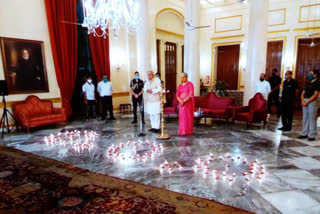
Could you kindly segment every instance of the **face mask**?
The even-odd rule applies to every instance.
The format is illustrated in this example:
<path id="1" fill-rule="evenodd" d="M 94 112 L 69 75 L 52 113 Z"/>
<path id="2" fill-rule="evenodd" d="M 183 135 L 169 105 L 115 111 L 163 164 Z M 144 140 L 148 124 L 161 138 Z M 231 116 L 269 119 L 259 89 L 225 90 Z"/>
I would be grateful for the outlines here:
<path id="1" fill-rule="evenodd" d="M 312 74 L 308 74 L 307 77 L 310 81 L 314 80 L 314 76 Z"/>
<path id="2" fill-rule="evenodd" d="M 139 76 L 135 76 L 135 79 L 138 80 L 139 78 Z"/>
<path id="3" fill-rule="evenodd" d="M 108 81 L 108 78 L 103 78 L 103 81 L 106 82 Z"/>
<path id="4" fill-rule="evenodd" d="M 159 79 L 161 78 L 157 76 L 156 78 Z"/>
<path id="5" fill-rule="evenodd" d="M 263 82 L 264 80 L 264 78 L 260 78 L 260 81 Z"/>
<path id="6" fill-rule="evenodd" d="M 92 83 L 92 79 L 88 79 L 88 81 L 87 79 L 88 83 Z"/>

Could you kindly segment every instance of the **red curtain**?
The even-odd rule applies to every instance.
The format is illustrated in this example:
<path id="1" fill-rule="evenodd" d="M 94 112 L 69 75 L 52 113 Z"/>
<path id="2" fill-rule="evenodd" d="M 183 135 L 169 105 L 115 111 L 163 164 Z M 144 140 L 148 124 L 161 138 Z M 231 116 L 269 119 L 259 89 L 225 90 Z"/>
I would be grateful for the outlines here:
<path id="1" fill-rule="evenodd" d="M 108 76 L 109 80 L 111 79 L 110 74 L 110 68 L 109 47 L 109 36 L 106 37 L 106 38 L 94 36 L 91 33 L 89 36 L 90 50 L 94 67 L 97 76 L 97 80 L 101 82 L 101 77 L 104 73 Z M 102 31 L 98 32 L 99 33 Z"/>
<path id="2" fill-rule="evenodd" d="M 70 103 L 73 93 L 75 85 L 77 70 L 77 25 L 69 23 L 77 23 L 76 4 L 76 0 L 45 0 L 45 4 L 50 37 L 52 51 L 58 85 L 59 85 L 62 99 L 62 106 L 66 109 L 67 117 L 71 115 L 72 111 Z"/>

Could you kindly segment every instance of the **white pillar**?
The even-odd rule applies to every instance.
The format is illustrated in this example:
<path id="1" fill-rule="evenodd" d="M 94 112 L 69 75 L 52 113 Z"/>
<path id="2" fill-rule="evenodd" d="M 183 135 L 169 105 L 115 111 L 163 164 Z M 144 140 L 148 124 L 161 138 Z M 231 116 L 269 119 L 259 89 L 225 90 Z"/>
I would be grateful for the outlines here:
<path id="1" fill-rule="evenodd" d="M 194 95 L 199 97 L 200 93 L 200 65 L 199 42 L 200 36 L 199 29 L 189 30 L 185 27 L 184 48 L 184 72 L 188 73 L 188 78 L 194 85 Z M 200 22 L 200 0 L 185 0 L 185 21 L 190 22 L 194 26 L 199 26 Z"/>
<path id="2" fill-rule="evenodd" d="M 138 0 L 140 5 L 139 6 L 139 13 L 141 18 L 141 22 L 137 28 L 136 30 L 137 58 L 137 71 L 139 71 L 140 75 L 143 80 L 147 80 L 147 71 L 151 70 L 152 69 L 151 62 L 151 44 L 150 35 L 151 29 L 149 21 L 148 8 L 148 0 Z"/>
<path id="3" fill-rule="evenodd" d="M 268 15 L 269 1 L 261 0 L 251 0 L 250 3 L 249 24 L 248 29 L 247 52 L 246 59 L 246 69 L 245 74 L 243 77 L 245 86 L 244 91 L 244 105 L 248 104 L 249 99 L 253 97 L 256 91 L 255 86 L 257 82 L 261 73 L 265 73 L 266 67 L 267 40 Z"/>

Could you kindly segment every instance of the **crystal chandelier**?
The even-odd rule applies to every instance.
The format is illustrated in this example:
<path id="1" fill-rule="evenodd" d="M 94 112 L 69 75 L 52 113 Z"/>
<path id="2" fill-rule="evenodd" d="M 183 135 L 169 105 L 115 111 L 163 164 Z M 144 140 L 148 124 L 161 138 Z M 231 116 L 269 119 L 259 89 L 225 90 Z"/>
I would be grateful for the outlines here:
<path id="1" fill-rule="evenodd" d="M 134 31 L 139 22 L 139 5 L 138 0 L 82 0 L 83 4 L 83 8 L 84 20 L 81 26 L 88 28 L 88 34 L 92 33 L 95 36 L 107 38 L 106 37 L 108 34 L 108 29 L 113 31 L 116 38 L 117 34 L 121 27 L 125 28 L 128 31 Z"/>

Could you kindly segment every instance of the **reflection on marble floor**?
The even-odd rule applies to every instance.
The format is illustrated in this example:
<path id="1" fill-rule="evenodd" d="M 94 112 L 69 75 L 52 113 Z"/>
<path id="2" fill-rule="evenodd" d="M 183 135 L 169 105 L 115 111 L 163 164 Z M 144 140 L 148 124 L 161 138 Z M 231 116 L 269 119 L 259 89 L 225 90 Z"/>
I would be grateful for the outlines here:
<path id="1" fill-rule="evenodd" d="M 275 130 L 280 126 L 276 118 L 272 119 L 264 130 L 261 125 L 247 129 L 245 124 L 228 124 L 222 121 L 213 120 L 207 120 L 207 124 L 201 124 L 195 128 L 195 134 L 191 137 L 177 137 L 177 119 L 170 119 L 167 123 L 167 129 L 172 138 L 162 142 L 156 140 L 156 134 L 147 133 L 147 137 L 140 139 L 163 144 L 163 153 L 152 160 L 136 162 L 115 162 L 107 157 L 107 148 L 113 144 L 138 140 L 137 135 L 140 131 L 139 126 L 129 124 L 132 118 L 128 115 L 117 115 L 118 120 L 106 123 L 98 120 L 78 121 L 72 123 L 65 127 L 41 129 L 35 130 L 29 135 L 22 133 L 7 135 L 4 140 L 4 144 L 21 150 L 57 160 L 96 172 L 135 181 L 146 184 L 165 188 L 174 191 L 214 200 L 256 213 L 320 213 L 320 145 L 319 140 L 313 143 L 296 139 L 301 129 L 299 119 L 295 120 L 293 132 L 283 133 Z M 246 170 L 242 163 L 231 163 L 228 173 L 235 173 L 237 177 L 232 183 L 222 179 L 217 181 L 210 173 L 205 179 L 201 173 L 194 173 L 193 167 L 197 158 L 207 158 L 210 152 L 216 157 L 229 153 L 236 157 L 240 156 L 250 161 L 256 160 L 265 167 L 265 174 L 263 180 L 252 179 L 247 183 L 241 173 Z M 61 131 L 74 129 L 83 130 L 95 130 L 99 135 L 96 145 L 92 150 L 79 153 L 62 146 L 47 146 L 43 138 L 51 134 L 57 134 Z M 160 174 L 159 165 L 166 160 L 172 162 L 176 161 L 182 166 L 182 170 L 174 170 L 170 175 L 166 172 Z M 212 162 L 210 170 L 215 169 L 223 171 L 223 166 L 217 162 Z M 147 122 L 145 130 L 148 130 L 149 126 Z"/>

